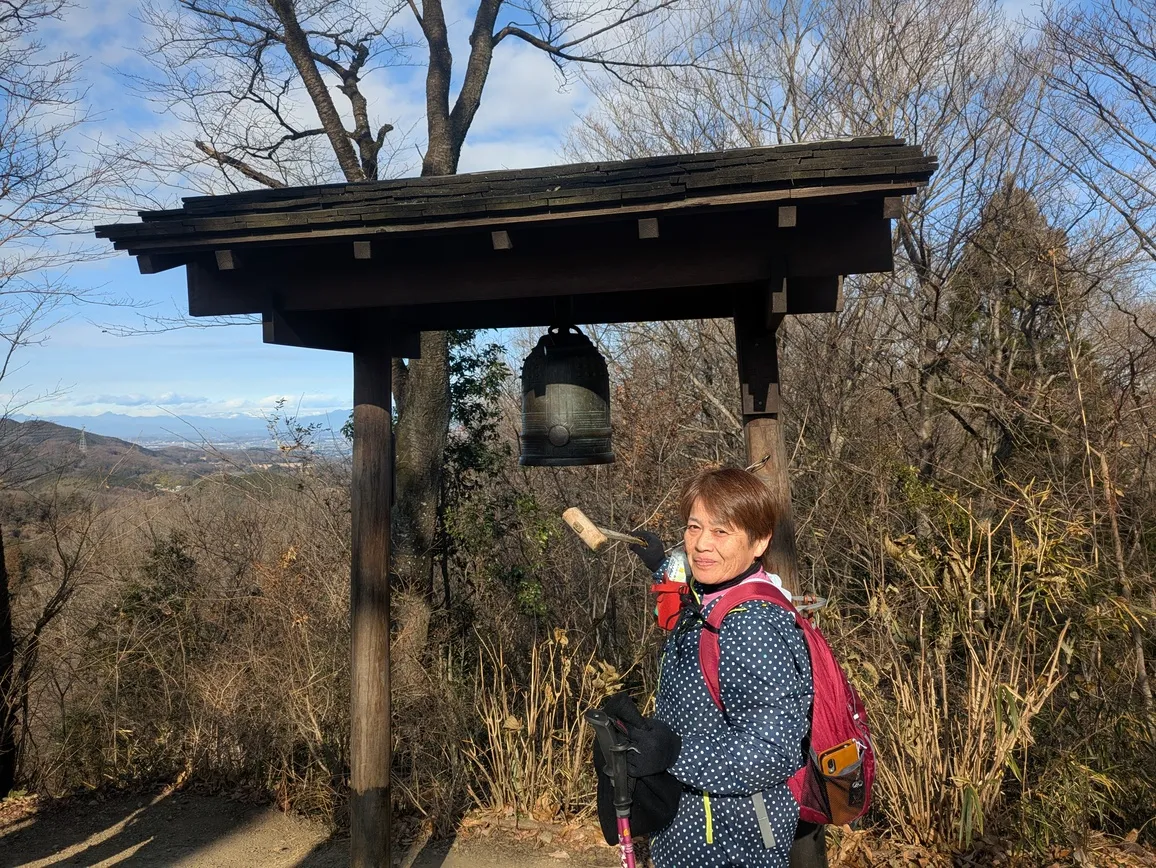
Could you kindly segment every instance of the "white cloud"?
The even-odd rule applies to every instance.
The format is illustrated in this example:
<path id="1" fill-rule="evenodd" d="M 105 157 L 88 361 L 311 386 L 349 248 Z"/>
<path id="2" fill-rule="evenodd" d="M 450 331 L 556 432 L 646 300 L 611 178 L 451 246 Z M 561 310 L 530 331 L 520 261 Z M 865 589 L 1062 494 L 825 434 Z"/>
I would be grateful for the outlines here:
<path id="1" fill-rule="evenodd" d="M 502 140 L 467 143 L 463 149 L 459 168 L 462 173 L 492 170 L 542 167 L 558 164 L 560 160 L 559 153 L 560 141 L 554 137 L 545 136 L 523 139 L 513 138 Z"/>
<path id="2" fill-rule="evenodd" d="M 13 406 L 9 411 L 44 417 L 73 416 L 96 416 L 108 413 L 138 417 L 183 416 L 196 416 L 229 418 L 240 416 L 263 418 L 276 409 L 280 396 L 273 395 L 262 397 L 240 396 L 216 399 L 204 396 L 173 394 L 156 395 L 134 394 L 107 394 L 89 395 L 78 398 L 61 397 Z M 349 398 L 343 401 L 337 397 L 320 393 L 295 397 L 286 395 L 282 411 L 291 416 L 312 415 L 333 411 L 347 412 L 350 405 Z"/>
<path id="3" fill-rule="evenodd" d="M 137 17 L 138 4 L 132 0 L 90 0 L 85 4 L 68 7 L 63 12 L 60 20 L 47 23 L 43 32 L 47 45 L 65 46 L 67 50 L 99 64 L 115 64 L 136 56 L 140 45 L 143 28 Z"/>
<path id="4" fill-rule="evenodd" d="M 286 409 L 292 412 L 303 409 L 319 409 L 323 410 L 340 409 L 349 403 L 350 398 L 342 399 L 329 394 L 308 394 L 299 396 L 281 395 L 270 395 L 257 400 L 256 404 L 263 408 L 274 408 L 278 402 L 283 402 Z"/>
<path id="5" fill-rule="evenodd" d="M 170 406 L 199 405 L 208 403 L 210 399 L 203 396 L 193 396 L 174 393 L 165 393 L 155 396 L 135 394 L 123 395 L 98 395 L 82 397 L 73 402 L 78 406 L 88 406 L 97 405 L 127 407 L 155 406 L 160 407 Z"/>
<path id="6" fill-rule="evenodd" d="M 551 134 L 560 140 L 568 127 L 590 102 L 591 95 L 578 78 L 566 81 L 545 53 L 513 37 L 502 42 L 496 49 L 480 107 L 471 131 L 474 136 L 485 137 L 530 130 Z"/>

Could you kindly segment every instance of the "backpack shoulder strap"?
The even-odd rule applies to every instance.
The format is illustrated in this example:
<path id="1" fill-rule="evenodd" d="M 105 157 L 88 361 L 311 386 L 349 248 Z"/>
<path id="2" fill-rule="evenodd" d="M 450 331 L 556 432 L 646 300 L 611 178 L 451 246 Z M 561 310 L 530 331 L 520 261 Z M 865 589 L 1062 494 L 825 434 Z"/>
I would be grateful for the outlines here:
<path id="1" fill-rule="evenodd" d="M 699 637 L 699 662 L 707 687 L 712 699 L 720 711 L 725 711 L 721 699 L 719 680 L 720 649 L 719 642 L 719 631 L 726 616 L 736 607 L 748 602 L 757 601 L 775 604 L 792 615 L 798 623 L 802 616 L 775 585 L 768 581 L 756 580 L 740 584 L 725 593 L 711 608 Z"/>

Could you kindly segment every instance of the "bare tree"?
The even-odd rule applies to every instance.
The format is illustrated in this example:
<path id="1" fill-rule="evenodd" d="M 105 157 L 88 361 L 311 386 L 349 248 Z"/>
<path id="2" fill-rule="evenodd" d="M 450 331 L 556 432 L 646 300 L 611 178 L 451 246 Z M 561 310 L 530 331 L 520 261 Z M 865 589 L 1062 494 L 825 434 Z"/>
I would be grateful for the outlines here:
<path id="1" fill-rule="evenodd" d="M 11 0 L 0 5 L 0 383 L 13 371 L 14 356 L 20 348 L 39 342 L 58 307 L 81 296 L 62 279 L 60 269 L 94 253 L 68 237 L 91 206 L 95 192 L 108 175 L 107 163 L 86 164 L 77 155 L 77 139 L 87 118 L 78 78 L 78 60 L 70 54 L 51 55 L 37 37 L 38 28 L 60 17 L 67 4 L 62 0 Z"/>
<path id="2" fill-rule="evenodd" d="M 624 73 L 636 66 L 622 55 L 620 32 L 670 8 L 676 0 L 597 0 L 593 2 L 532 2 L 506 6 L 502 0 L 482 0 L 475 14 L 461 79 L 455 79 L 449 27 L 441 0 L 361 3 L 341 0 L 150 0 L 143 11 L 154 37 L 146 51 L 160 73 L 153 79 L 135 79 L 138 90 L 184 122 L 184 128 L 155 142 L 149 156 L 159 168 L 179 171 L 207 190 L 238 189 L 258 184 L 271 187 L 339 178 L 352 182 L 376 180 L 389 170 L 395 147 L 393 121 L 371 116 L 371 89 L 394 67 L 425 65 L 425 137 L 421 171 L 426 176 L 455 174 L 466 138 L 480 105 L 497 47 L 506 39 L 522 40 L 547 54 L 560 68 L 571 61 L 595 64 Z M 449 416 L 448 348 L 444 333 L 424 333 L 420 359 L 393 362 L 394 399 L 398 410 L 394 568 L 406 586 L 427 587 L 431 576 L 440 477 Z"/>
<path id="3" fill-rule="evenodd" d="M 1021 55 L 1027 63 L 1041 71 L 1046 85 L 1045 109 L 1049 124 L 1033 130 L 1033 140 L 1078 181 L 1079 188 L 1089 196 L 1091 206 L 1109 213 L 1123 235 L 1129 233 L 1146 256 L 1156 261 L 1156 8 L 1142 0 L 1115 0 L 1091 4 L 1058 4 L 1045 8 L 1037 44 Z"/>
<path id="4" fill-rule="evenodd" d="M 63 268 L 100 254 L 70 238 L 90 211 L 97 193 L 109 177 L 114 162 L 102 156 L 90 157 L 81 154 L 78 138 L 87 119 L 83 91 L 79 84 L 79 64 L 74 55 L 50 53 L 37 36 L 42 27 L 61 17 L 69 5 L 63 0 L 6 0 L 0 6 L 0 384 L 11 378 L 19 350 L 42 341 L 46 332 L 71 302 L 99 300 L 67 283 Z M 14 635 L 7 571 L 0 566 L 0 795 L 12 789 L 16 768 L 16 728 L 21 676 L 15 669 L 18 648 Z M 14 426 L 6 424 L 11 411 L 22 402 L 19 395 L 10 395 L 0 413 L 0 486 L 7 487 L 23 479 L 21 450 Z M 67 597 L 44 608 L 43 617 L 51 621 Z"/>
<path id="5" fill-rule="evenodd" d="M 868 538 L 887 520 L 922 552 L 941 531 L 945 499 L 968 503 L 972 521 L 992 527 L 1009 503 L 1031 511 L 1038 479 L 1095 530 L 1089 598 L 1118 600 L 1134 616 L 1098 631 L 1074 630 L 1070 638 L 1087 661 L 1110 644 L 1124 663 L 1120 707 L 1141 720 L 1151 720 L 1151 627 L 1141 601 L 1152 599 L 1151 570 L 1145 548 L 1149 400 L 1151 306 L 1125 270 L 1138 245 L 1150 256 L 1156 201 L 1155 12 L 1139 3 L 1073 4 L 1062 13 L 1051 9 L 1040 41 L 987 0 L 786 0 L 767 5 L 729 0 L 639 44 L 640 55 L 664 49 L 661 38 L 712 45 L 704 60 L 728 75 L 697 69 L 651 70 L 651 88 L 640 100 L 608 79 L 593 82 L 601 102 L 570 141 L 575 155 L 637 156 L 657 151 L 757 145 L 843 135 L 897 135 L 919 144 L 941 160 L 929 187 L 908 199 L 895 225 L 896 273 L 848 280 L 846 309 L 836 317 L 794 318 L 779 344 L 800 528 L 801 552 L 822 585 L 853 596 L 861 575 L 893 576 L 861 531 L 841 532 L 859 503 L 875 504 L 860 520 Z M 990 611 L 982 601 L 963 618 L 985 623 Z"/>
<path id="6" fill-rule="evenodd" d="M 1015 130 L 1033 122 L 1032 72 L 1013 62 L 1020 31 L 992 0 L 787 0 L 771 4 L 734 0 L 720 5 L 705 4 L 697 17 L 683 16 L 681 28 L 639 42 L 640 57 L 671 53 L 663 39 L 711 46 L 697 68 L 651 69 L 650 88 L 640 101 L 612 82 L 594 82 L 602 101 L 570 141 L 575 154 L 638 155 L 656 150 L 763 145 L 850 135 L 896 135 L 918 143 L 941 161 L 929 187 L 909 199 L 896 225 L 896 274 L 886 281 L 855 281 L 849 284 L 847 322 L 857 321 L 859 304 L 883 303 L 891 312 L 872 320 L 890 329 L 895 363 L 861 368 L 855 378 L 874 377 L 891 395 L 904 429 L 898 436 L 914 444 L 912 458 L 926 478 L 933 474 L 942 441 L 957 435 L 956 422 L 935 395 L 954 341 L 949 314 L 951 283 L 966 245 L 985 221 L 984 207 L 1012 175 L 1036 191 L 1056 185 L 1040 157 Z M 822 324 L 792 323 L 792 330 L 826 329 Z"/>

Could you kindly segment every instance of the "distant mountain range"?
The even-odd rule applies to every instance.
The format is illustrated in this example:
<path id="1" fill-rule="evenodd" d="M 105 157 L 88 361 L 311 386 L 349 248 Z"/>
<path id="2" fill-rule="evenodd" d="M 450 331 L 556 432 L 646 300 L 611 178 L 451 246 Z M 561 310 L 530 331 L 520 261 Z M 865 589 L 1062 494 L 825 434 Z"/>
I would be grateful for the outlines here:
<path id="1" fill-rule="evenodd" d="M 273 443 L 266 418 L 245 415 L 223 416 L 134 416 L 112 413 L 90 416 L 38 416 L 14 415 L 16 421 L 42 420 L 100 435 L 117 438 L 142 445 L 209 444 L 220 446 L 262 445 Z M 340 430 L 351 412 L 343 410 L 322 414 L 296 417 L 296 425 L 321 425 L 316 438 L 322 441 L 340 438 Z"/>
<path id="2" fill-rule="evenodd" d="M 146 448 L 139 443 L 38 419 L 23 421 L 0 418 L 0 479 L 7 483 L 32 487 L 55 484 L 61 479 L 97 481 L 105 488 L 159 489 L 173 491 L 205 475 L 218 472 L 231 474 L 261 471 L 281 472 L 289 465 L 271 440 L 262 444 L 247 444 L 241 449 L 214 444 L 214 448 L 203 448 L 193 445 L 154 445 Z"/>

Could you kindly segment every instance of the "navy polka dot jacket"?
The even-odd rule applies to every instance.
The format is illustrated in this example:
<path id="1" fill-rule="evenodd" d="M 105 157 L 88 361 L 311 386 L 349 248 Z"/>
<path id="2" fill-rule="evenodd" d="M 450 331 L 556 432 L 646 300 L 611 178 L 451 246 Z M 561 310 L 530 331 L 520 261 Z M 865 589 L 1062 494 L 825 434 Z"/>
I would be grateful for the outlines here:
<path id="1" fill-rule="evenodd" d="M 729 866 L 786 868 L 798 818 L 798 808 L 785 783 L 803 764 L 803 740 L 808 731 L 813 688 L 809 657 L 802 633 L 787 612 L 768 603 L 752 602 L 735 608 L 724 620 L 719 636 L 721 653 L 719 675 L 724 714 L 711 699 L 700 668 L 698 644 L 703 622 L 686 611 L 663 649 L 656 715 L 682 737 L 682 750 L 671 772 L 685 786 L 677 813 L 670 825 L 653 837 L 651 850 L 656 868 L 710 868 Z M 769 835 L 760 830 L 754 794 L 761 794 L 769 824 Z"/>

